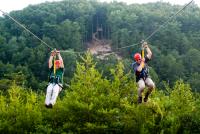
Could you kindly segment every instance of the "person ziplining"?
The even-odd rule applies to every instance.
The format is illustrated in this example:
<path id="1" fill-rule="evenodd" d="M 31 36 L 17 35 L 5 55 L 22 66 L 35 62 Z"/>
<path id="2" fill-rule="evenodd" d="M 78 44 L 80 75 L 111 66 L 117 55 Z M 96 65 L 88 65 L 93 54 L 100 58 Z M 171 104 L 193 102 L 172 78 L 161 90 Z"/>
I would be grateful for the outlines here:
<path id="1" fill-rule="evenodd" d="M 137 100 L 139 104 L 142 103 L 142 94 L 144 90 L 146 84 L 147 88 L 148 86 L 148 91 L 146 93 L 144 98 L 144 102 L 146 102 L 148 101 L 148 97 L 152 91 L 155 87 L 155 85 L 151 78 L 150 79 L 148 64 L 147 66 L 147 62 L 151 60 L 152 56 L 152 54 L 151 50 L 148 45 L 147 42 L 144 42 L 143 41 L 141 54 L 139 53 L 134 54 L 134 58 L 135 62 L 133 63 L 132 64 L 132 68 L 134 71 L 136 76 L 136 80 L 138 87 L 138 100 Z M 148 55 L 144 56 L 144 49 L 146 49 Z"/>
<path id="2" fill-rule="evenodd" d="M 52 50 L 49 60 L 49 65 L 48 63 L 49 69 L 49 82 L 46 92 L 45 106 L 48 108 L 52 108 L 55 103 L 59 93 L 62 89 L 63 85 L 63 79 L 64 69 L 64 65 L 63 60 L 59 51 L 54 50 L 53 52 Z"/>

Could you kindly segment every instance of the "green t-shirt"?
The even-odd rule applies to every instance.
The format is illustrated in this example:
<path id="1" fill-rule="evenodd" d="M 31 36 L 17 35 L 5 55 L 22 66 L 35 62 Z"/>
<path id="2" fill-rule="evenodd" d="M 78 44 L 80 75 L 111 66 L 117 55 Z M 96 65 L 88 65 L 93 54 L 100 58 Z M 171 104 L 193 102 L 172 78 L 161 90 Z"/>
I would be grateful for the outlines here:
<path id="1" fill-rule="evenodd" d="M 56 83 L 63 84 L 63 78 L 64 72 L 64 68 L 62 68 L 56 69 L 56 73 L 54 75 L 54 71 L 53 67 L 49 69 L 49 82 L 52 83 Z"/>

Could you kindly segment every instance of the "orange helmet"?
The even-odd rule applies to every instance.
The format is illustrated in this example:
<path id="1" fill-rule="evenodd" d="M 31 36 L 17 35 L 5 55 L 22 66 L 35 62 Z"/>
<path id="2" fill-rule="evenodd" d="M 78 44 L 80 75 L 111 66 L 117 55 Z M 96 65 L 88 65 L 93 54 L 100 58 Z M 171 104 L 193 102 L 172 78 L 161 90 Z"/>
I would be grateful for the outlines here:
<path id="1" fill-rule="evenodd" d="M 134 56 L 134 60 L 137 61 L 141 59 L 141 54 L 140 53 L 136 53 Z"/>
<path id="2" fill-rule="evenodd" d="M 62 62 L 61 60 L 55 60 L 55 63 L 56 67 L 60 68 L 59 67 L 61 66 Z"/>

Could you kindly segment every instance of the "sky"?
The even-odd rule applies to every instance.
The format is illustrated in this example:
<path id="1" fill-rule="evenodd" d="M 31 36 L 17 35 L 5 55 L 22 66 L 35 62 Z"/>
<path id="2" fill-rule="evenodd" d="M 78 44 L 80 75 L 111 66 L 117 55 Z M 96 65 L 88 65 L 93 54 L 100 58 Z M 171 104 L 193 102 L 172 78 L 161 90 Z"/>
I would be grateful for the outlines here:
<path id="1" fill-rule="evenodd" d="M 15 10 L 20 10 L 26 7 L 31 4 L 32 5 L 42 3 L 48 1 L 62 1 L 60 0 L 0 0 L 0 10 L 3 10 L 5 12 L 9 12 Z M 104 2 L 109 2 L 116 1 L 120 2 L 118 1 L 126 2 L 128 4 L 137 3 L 141 4 L 142 3 L 154 2 L 159 1 L 168 2 L 172 4 L 176 4 L 183 5 L 191 1 L 192 0 L 99 0 L 97 1 Z M 200 7 L 200 0 L 194 0 L 196 4 Z"/>

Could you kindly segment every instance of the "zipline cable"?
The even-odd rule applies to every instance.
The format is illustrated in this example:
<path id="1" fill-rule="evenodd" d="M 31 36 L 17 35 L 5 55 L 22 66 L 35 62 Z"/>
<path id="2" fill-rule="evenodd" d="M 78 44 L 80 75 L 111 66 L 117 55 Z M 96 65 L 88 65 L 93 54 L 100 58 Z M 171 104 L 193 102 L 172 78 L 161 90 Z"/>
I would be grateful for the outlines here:
<path id="1" fill-rule="evenodd" d="M 182 11 L 194 1 L 195 0 L 192 0 L 184 6 L 173 15 L 169 17 L 166 21 L 155 30 L 146 38 L 143 40 L 143 42 L 148 40 L 156 33 L 163 27 L 167 25 L 169 22 L 170 21 L 173 19 Z M 130 47 L 136 46 L 141 44 L 141 42 L 136 44 L 131 45 L 118 48 L 118 50 Z"/>
<path id="2" fill-rule="evenodd" d="M 7 13 L 3 11 L 0 9 L 0 12 L 4 13 L 2 14 L 5 15 L 9 17 L 11 19 L 17 24 L 28 32 L 40 41 L 49 48 L 54 49 L 54 48 L 49 45 L 44 41 L 41 39 L 36 35 L 32 32 L 19 22 Z"/>
<path id="3" fill-rule="evenodd" d="M 153 32 L 143 41 L 146 41 L 151 38 L 154 34 L 158 32 L 160 29 L 161 28 L 167 25 L 169 21 L 171 21 L 173 19 L 182 11 L 194 1 L 192 0 L 188 3 L 181 9 L 173 15 L 166 20 L 168 21 L 166 21 L 161 25 Z"/>
<path id="4" fill-rule="evenodd" d="M 49 48 L 53 50 L 55 50 L 55 48 L 54 48 L 49 45 L 44 41 L 41 39 L 27 28 L 22 24 L 14 18 L 7 13 L 3 11 L 0 9 L 0 12 L 2 12 L 4 16 L 5 14 L 7 16 L 17 24 L 28 32 L 40 41 Z M 60 52 L 64 53 L 62 52 L 75 53 L 86 53 L 84 51 L 82 52 L 78 52 L 67 50 L 60 50 Z"/>
<path id="5" fill-rule="evenodd" d="M 85 53 L 85 51 L 79 52 L 68 50 L 60 50 L 61 53 L 66 53 L 64 52 L 71 53 L 76 53 L 80 54 L 81 53 Z"/>

